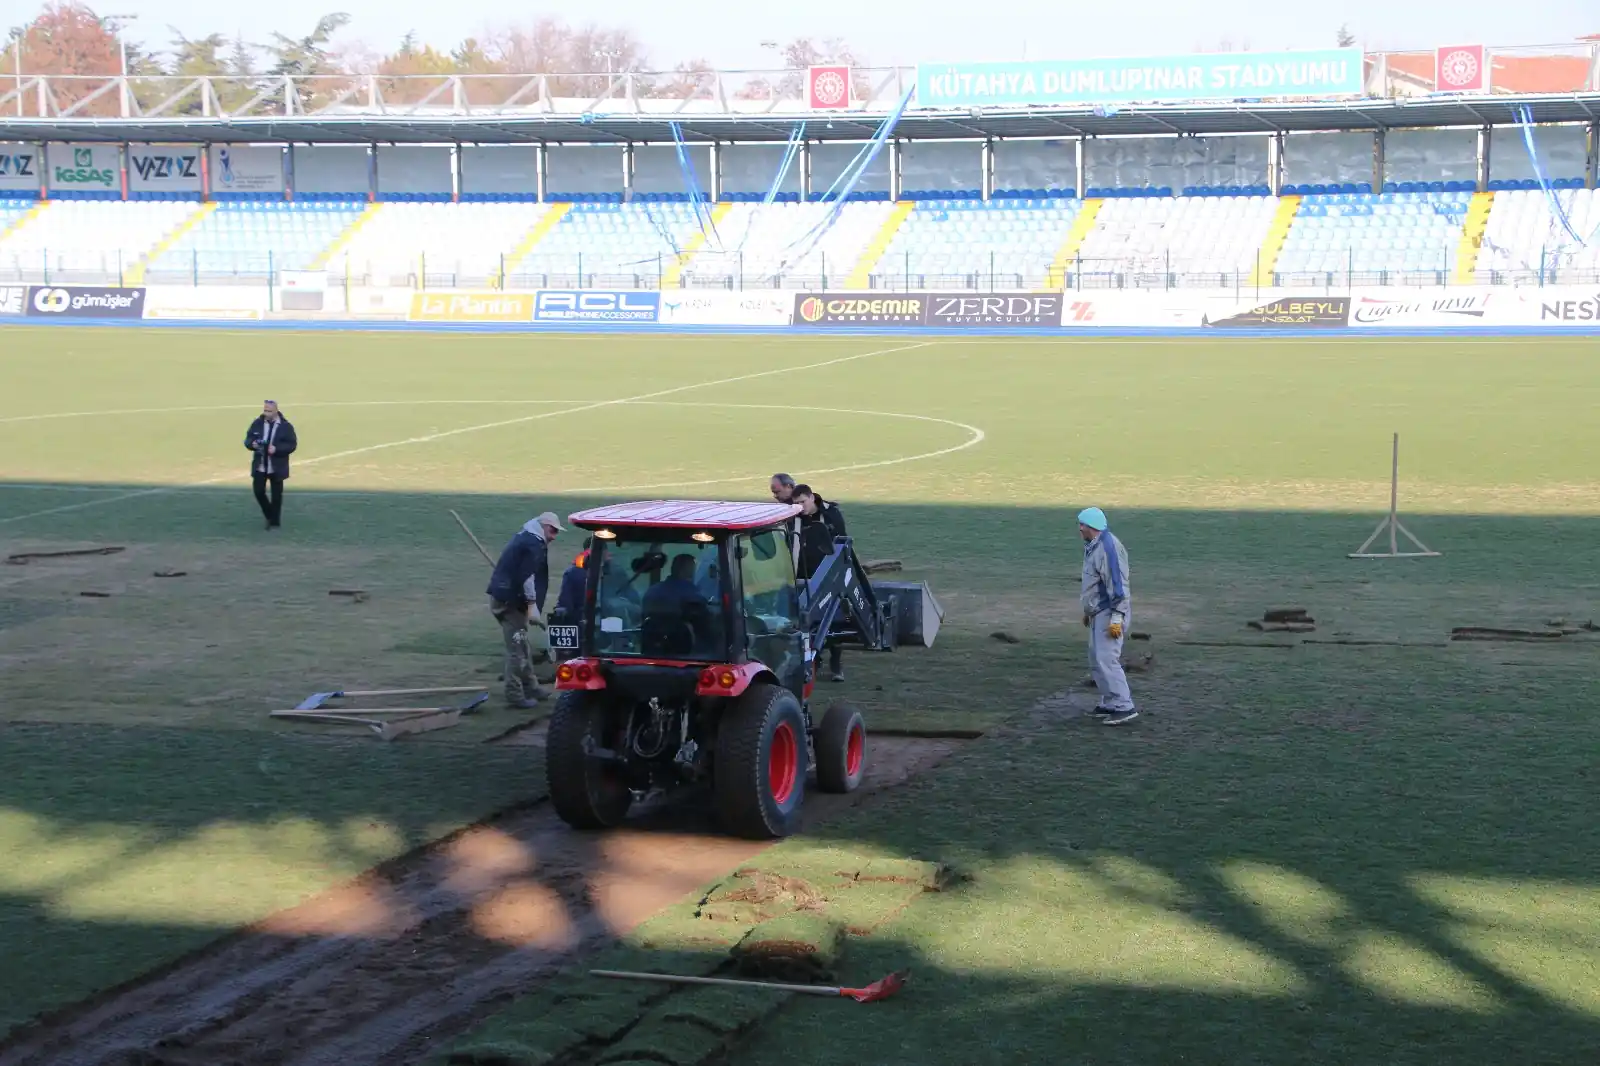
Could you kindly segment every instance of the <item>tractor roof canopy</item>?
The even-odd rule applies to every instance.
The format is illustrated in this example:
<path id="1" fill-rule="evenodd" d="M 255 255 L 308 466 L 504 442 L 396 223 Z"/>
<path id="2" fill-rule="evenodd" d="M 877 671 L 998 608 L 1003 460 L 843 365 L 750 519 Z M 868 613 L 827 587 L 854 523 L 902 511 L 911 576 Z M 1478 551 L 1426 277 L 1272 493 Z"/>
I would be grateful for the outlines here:
<path id="1" fill-rule="evenodd" d="M 800 505 L 774 502 L 736 502 L 656 500 L 598 507 L 571 514 L 568 519 L 573 525 L 590 530 L 612 528 L 650 528 L 711 531 L 740 531 L 767 528 L 801 514 Z"/>

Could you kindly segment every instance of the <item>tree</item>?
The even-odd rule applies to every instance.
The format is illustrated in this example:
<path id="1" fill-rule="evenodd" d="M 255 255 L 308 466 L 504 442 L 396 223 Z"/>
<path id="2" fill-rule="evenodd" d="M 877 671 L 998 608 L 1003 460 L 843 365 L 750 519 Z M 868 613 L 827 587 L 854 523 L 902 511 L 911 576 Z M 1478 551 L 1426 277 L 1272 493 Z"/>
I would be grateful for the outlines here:
<path id="1" fill-rule="evenodd" d="M 273 32 L 273 42 L 265 47 L 275 61 L 268 73 L 275 76 L 310 77 L 341 74 L 333 59 L 328 46 L 334 34 L 350 23 L 350 16 L 342 11 L 322 16 L 310 34 L 300 38 L 293 38 L 279 32 Z"/>
<path id="2" fill-rule="evenodd" d="M 438 88 L 443 80 L 456 72 L 456 64 L 451 56 L 437 51 L 430 46 L 419 46 L 414 32 L 407 32 L 398 51 L 380 60 L 376 72 L 383 77 L 379 84 L 383 99 L 396 104 L 417 103 Z M 453 101 L 447 96 L 442 99 L 435 97 L 433 103 L 448 105 Z"/>
<path id="3" fill-rule="evenodd" d="M 1354 46 L 1357 43 L 1356 38 L 1350 31 L 1347 24 L 1341 24 L 1336 35 L 1336 40 L 1337 46 L 1342 48 Z"/>
<path id="4" fill-rule="evenodd" d="M 661 98 L 678 99 L 711 99 L 715 97 L 716 85 L 714 78 L 714 70 L 709 61 L 702 57 L 679 64 L 670 76 L 657 79 L 649 88 L 648 95 Z"/>
<path id="5" fill-rule="evenodd" d="M 336 60 L 329 46 L 334 34 L 349 23 L 351 17 L 342 11 L 322 16 L 308 35 L 296 39 L 277 31 L 272 34 L 273 41 L 264 48 L 274 59 L 268 74 L 275 77 L 287 76 L 306 80 L 295 85 L 299 100 L 296 106 L 312 111 L 328 104 L 347 89 L 344 65 Z"/>
<path id="6" fill-rule="evenodd" d="M 20 62 L 25 75 L 77 76 L 83 80 L 52 80 L 50 92 L 57 109 L 66 110 L 107 85 L 106 79 L 119 75 L 121 68 L 121 53 L 117 37 L 104 21 L 86 6 L 74 0 L 60 0 L 45 5 L 41 12 L 21 33 Z M 109 90 L 86 104 L 75 114 L 87 117 L 106 117 L 118 114 L 118 95 Z M 28 101 L 30 107 L 36 109 L 36 102 Z"/>

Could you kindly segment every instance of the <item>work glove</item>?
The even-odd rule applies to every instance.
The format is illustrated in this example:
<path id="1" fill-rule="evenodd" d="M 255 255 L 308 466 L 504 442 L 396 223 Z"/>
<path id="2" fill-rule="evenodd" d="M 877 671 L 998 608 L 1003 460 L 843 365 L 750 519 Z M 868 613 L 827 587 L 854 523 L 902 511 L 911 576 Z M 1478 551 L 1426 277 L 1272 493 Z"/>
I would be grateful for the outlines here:
<path id="1" fill-rule="evenodd" d="M 1120 639 L 1123 634 L 1123 618 L 1119 615 L 1113 614 L 1112 619 L 1108 627 L 1108 635 L 1113 639 Z"/>

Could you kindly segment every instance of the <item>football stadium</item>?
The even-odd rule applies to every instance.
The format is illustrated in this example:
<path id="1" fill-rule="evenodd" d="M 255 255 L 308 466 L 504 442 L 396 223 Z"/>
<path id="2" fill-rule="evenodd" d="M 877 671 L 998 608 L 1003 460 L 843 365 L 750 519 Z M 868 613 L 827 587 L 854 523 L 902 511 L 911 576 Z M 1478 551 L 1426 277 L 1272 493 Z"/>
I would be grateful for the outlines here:
<path id="1" fill-rule="evenodd" d="M 64 3 L 14 29 L 0 58 L 0 902 L 0 1066 L 543 1066 L 769 1064 L 1292 1063 L 1576 1066 L 1600 1048 L 1600 362 L 1600 37 L 1542 46 L 1337 47 L 963 60 L 874 67 L 841 47 L 787 46 L 769 71 L 647 65 L 624 36 L 539 33 L 355 62 L 332 50 L 345 15 L 246 55 L 220 34 L 154 52 L 124 33 L 130 19 Z"/>

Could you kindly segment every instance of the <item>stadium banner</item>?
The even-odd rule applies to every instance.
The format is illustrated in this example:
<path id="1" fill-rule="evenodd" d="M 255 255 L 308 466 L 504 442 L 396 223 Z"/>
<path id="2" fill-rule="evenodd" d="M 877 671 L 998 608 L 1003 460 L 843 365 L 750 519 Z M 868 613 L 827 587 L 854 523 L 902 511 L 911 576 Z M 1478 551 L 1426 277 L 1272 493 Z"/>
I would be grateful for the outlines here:
<path id="1" fill-rule="evenodd" d="M 920 327 L 925 320 L 927 301 L 923 295 L 909 292 L 876 296 L 859 293 L 798 293 L 793 296 L 794 302 L 793 324 L 798 327 L 859 326 L 897 326 Z"/>
<path id="2" fill-rule="evenodd" d="M 247 145 L 211 145 L 210 150 L 210 180 L 212 193 L 233 192 L 283 192 L 285 188 L 284 172 L 285 152 L 280 147 Z"/>
<path id="3" fill-rule="evenodd" d="M 202 175 L 201 146 L 192 145 L 131 144 L 128 153 L 129 191 L 186 192 L 200 192 L 202 188 Z"/>
<path id="4" fill-rule="evenodd" d="M 1013 327 L 1052 327 L 1061 325 L 1064 299 L 1060 294 L 1030 293 L 928 293 L 925 325 L 932 327 L 968 328 Z"/>
<path id="5" fill-rule="evenodd" d="M 121 187 L 119 145 L 101 143 L 91 144 L 50 143 L 47 149 L 48 188 L 52 191 L 93 191 L 98 192 L 119 191 Z"/>
<path id="6" fill-rule="evenodd" d="M 1490 308 L 1515 296 L 1512 290 L 1437 287 L 1410 289 L 1379 288 L 1354 290 L 1351 295 L 1349 323 L 1352 328 L 1382 327 L 1387 328 L 1420 327 L 1482 326 L 1487 324 Z"/>
<path id="7" fill-rule="evenodd" d="M 656 322 L 660 320 L 661 294 L 656 291 L 624 290 L 612 291 L 590 290 L 538 290 L 533 295 L 532 321 L 539 323 L 618 322 Z"/>
<path id="8" fill-rule="evenodd" d="M 783 292 L 681 291 L 668 290 L 661 293 L 659 323 L 667 325 L 786 326 L 790 324 L 794 307 L 792 294 Z"/>
<path id="9" fill-rule="evenodd" d="M 372 189 L 372 154 L 367 146 L 294 144 L 291 149 L 292 159 L 293 189 L 297 193 L 314 193 L 356 195 L 367 195 Z"/>
<path id="10" fill-rule="evenodd" d="M 0 316 L 23 316 L 26 312 L 28 287 L 24 285 L 2 285 L 0 289 Z"/>
<path id="11" fill-rule="evenodd" d="M 401 145 L 397 146 L 381 145 L 377 147 L 376 162 L 377 191 L 381 194 L 408 193 L 450 194 L 453 189 L 451 148 L 445 147 Z"/>
<path id="12" fill-rule="evenodd" d="M 1151 293 L 1089 290 L 1085 291 L 1068 291 L 1065 295 L 1060 325 L 1068 329 L 1101 328 L 1199 328 L 1209 304 L 1215 303 L 1226 313 L 1235 301 L 1214 301 L 1192 294 Z"/>
<path id="13" fill-rule="evenodd" d="M 1235 304 L 1232 309 L 1214 308 L 1203 315 L 1200 323 L 1201 327 L 1236 328 L 1347 328 L 1352 297 L 1341 296 L 1291 296 L 1257 303 Z M 1212 313 L 1221 310 L 1223 317 L 1213 318 Z"/>
<path id="14" fill-rule="evenodd" d="M 42 160 L 43 153 L 39 145 L 15 142 L 0 142 L 0 191 L 37 193 L 43 185 L 45 172 Z"/>
<path id="15" fill-rule="evenodd" d="M 255 320 L 264 318 L 271 305 L 271 291 L 266 285 L 252 286 L 238 285 L 197 287 L 153 285 L 146 288 L 143 318 L 150 319 L 201 321 L 214 320 Z"/>
<path id="16" fill-rule="evenodd" d="M 1061 326 L 1064 297 L 1057 293 L 1011 292 L 980 293 L 958 292 L 899 292 L 877 294 L 857 292 L 794 293 L 793 325 L 804 328 L 867 326 L 891 326 L 958 329 L 967 328 L 1033 328 Z"/>
<path id="17" fill-rule="evenodd" d="M 526 323 L 532 320 L 535 293 L 509 293 L 498 291 L 469 292 L 436 291 L 413 293 L 407 319 L 414 322 L 481 322 Z"/>
<path id="18" fill-rule="evenodd" d="M 1158 57 L 1048 61 L 1008 61 L 917 65 L 916 107 L 924 109 L 1117 103 L 1139 103 L 1359 95 L 1363 89 L 1363 51 L 1357 47 L 1346 48 L 1242 53 L 1208 53 Z"/>
<path id="19" fill-rule="evenodd" d="M 1529 326 L 1585 329 L 1592 332 L 1600 332 L 1600 285 L 1574 286 L 1527 287 L 1497 292 L 1484 324 L 1496 326 Z"/>
<path id="20" fill-rule="evenodd" d="M 58 317 L 136 319 L 143 317 L 146 290 L 142 287 L 124 288 L 105 286 L 29 286 L 25 313 L 31 317 Z"/>

